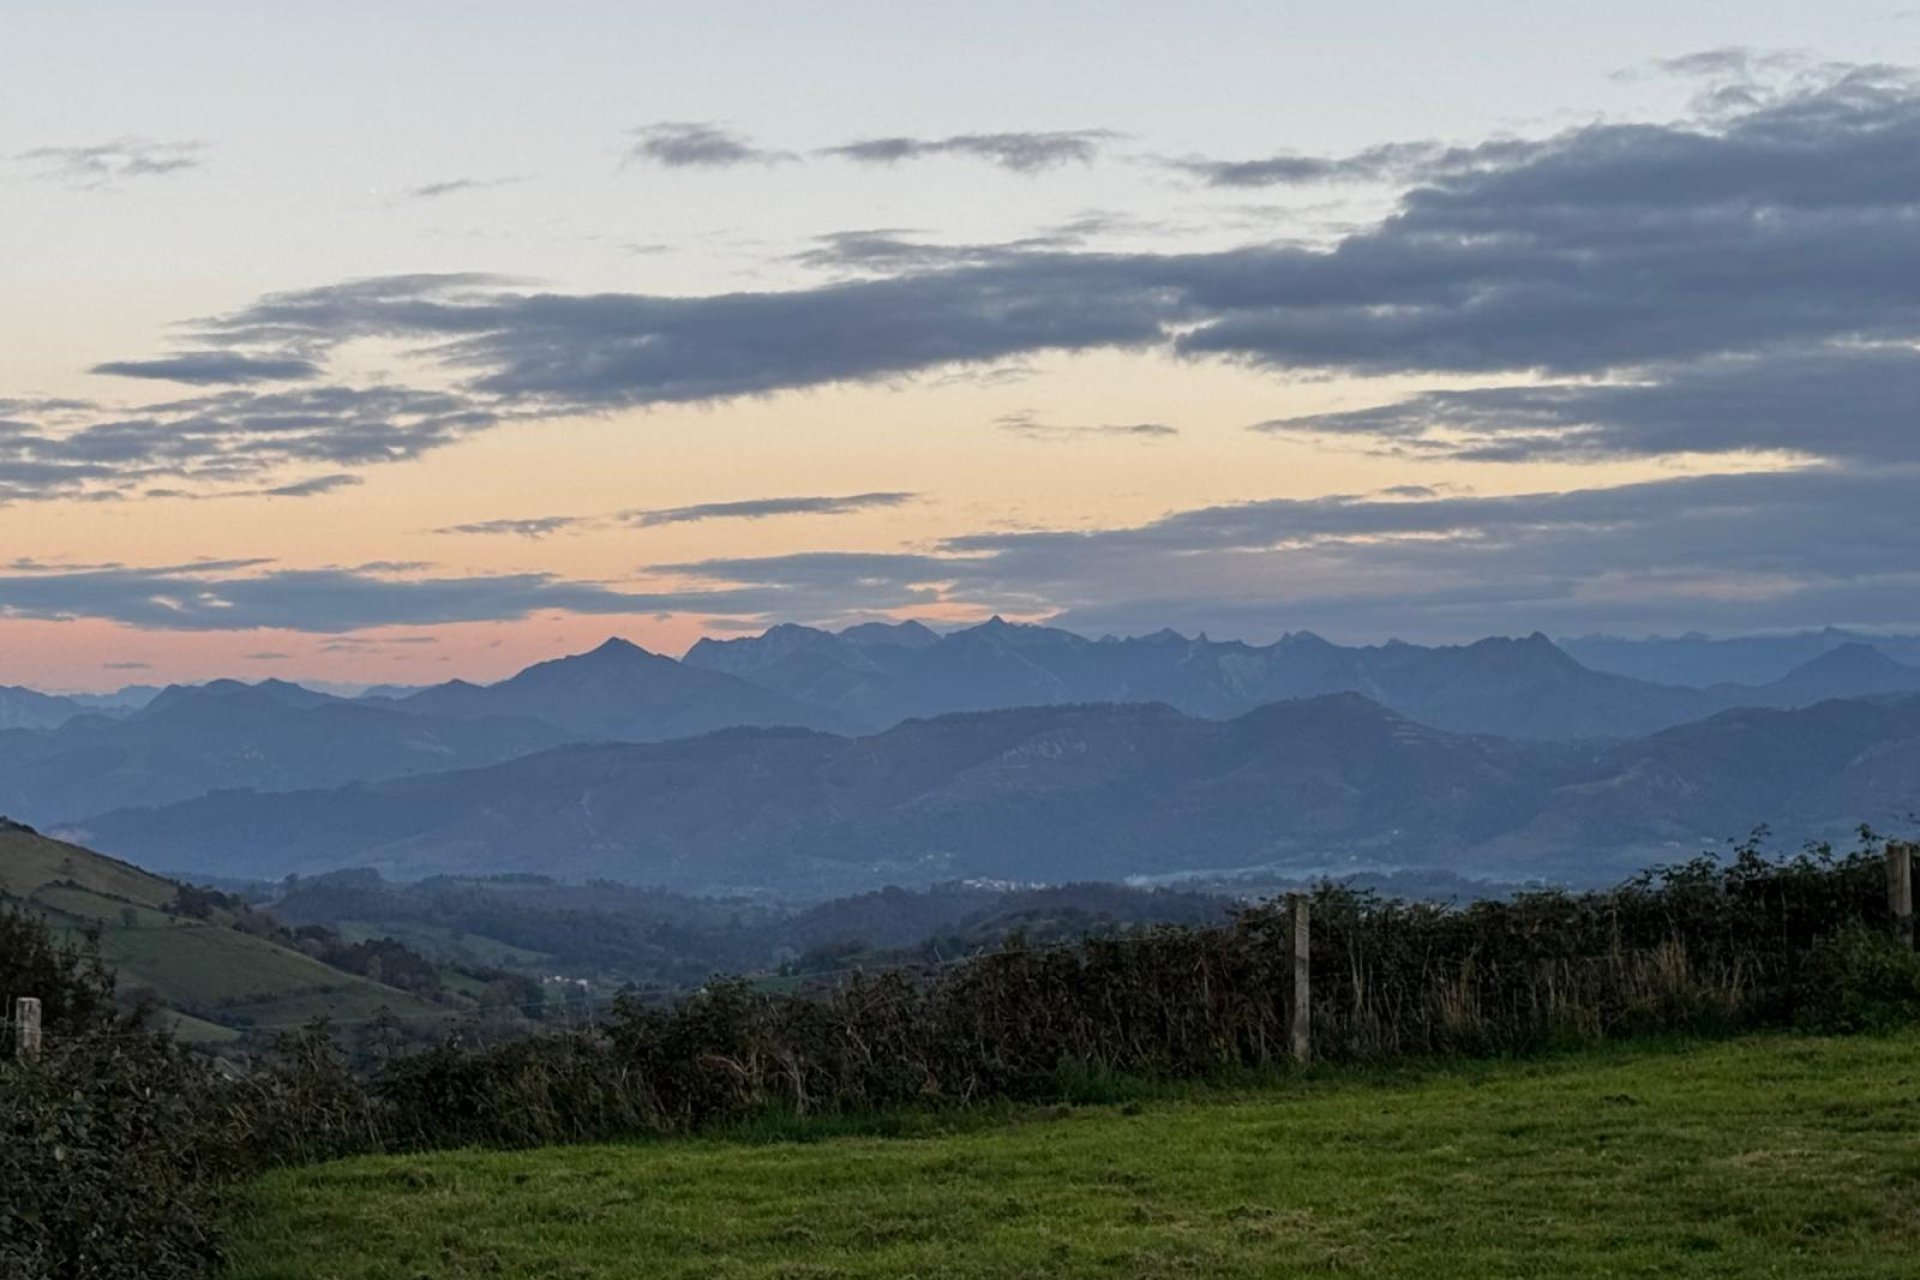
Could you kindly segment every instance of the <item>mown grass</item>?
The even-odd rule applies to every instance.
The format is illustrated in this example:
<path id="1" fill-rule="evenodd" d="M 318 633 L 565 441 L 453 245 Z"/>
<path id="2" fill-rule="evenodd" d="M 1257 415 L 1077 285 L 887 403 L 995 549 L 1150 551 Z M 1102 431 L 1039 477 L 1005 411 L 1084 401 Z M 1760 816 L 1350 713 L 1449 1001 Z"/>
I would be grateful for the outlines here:
<path id="1" fill-rule="evenodd" d="M 1884 1038 L 1755 1038 L 1702 1046 L 1617 1048 L 1523 1064 L 1440 1068 L 1372 1077 L 1338 1073 L 1257 1091 L 1163 1091 L 1126 1104 L 876 1119 L 905 1136 L 858 1135 L 859 1121 L 786 1123 L 747 1133 L 676 1142 L 360 1159 L 272 1174 L 253 1186 L 227 1280 L 407 1280 L 480 1277 L 713 1277 L 1350 1276 L 1367 1277 L 1911 1277 L 1920 1251 L 1920 1032 Z"/>

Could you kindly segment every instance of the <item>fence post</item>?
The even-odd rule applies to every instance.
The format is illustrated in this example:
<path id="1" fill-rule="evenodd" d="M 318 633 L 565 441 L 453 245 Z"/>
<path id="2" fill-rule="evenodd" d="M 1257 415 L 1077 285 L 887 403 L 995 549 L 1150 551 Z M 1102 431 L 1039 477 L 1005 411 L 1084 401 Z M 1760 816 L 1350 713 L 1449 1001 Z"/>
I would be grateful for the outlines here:
<path id="1" fill-rule="evenodd" d="M 1897 936 L 1910 947 L 1915 944 L 1915 926 L 1913 908 L 1913 844 L 1890 841 L 1885 850 L 1888 902 Z"/>
<path id="2" fill-rule="evenodd" d="M 39 1057 L 42 1045 L 42 1013 L 41 1002 L 38 998 L 20 997 L 15 1002 L 13 1017 L 17 1055 L 23 1061 L 33 1061 Z"/>
<path id="3" fill-rule="evenodd" d="M 1303 893 L 1289 894 L 1293 964 L 1293 996 L 1289 1028 L 1291 1055 L 1296 1065 L 1307 1066 L 1311 1055 L 1310 1022 L 1311 997 L 1310 962 L 1310 914 L 1308 894 Z"/>

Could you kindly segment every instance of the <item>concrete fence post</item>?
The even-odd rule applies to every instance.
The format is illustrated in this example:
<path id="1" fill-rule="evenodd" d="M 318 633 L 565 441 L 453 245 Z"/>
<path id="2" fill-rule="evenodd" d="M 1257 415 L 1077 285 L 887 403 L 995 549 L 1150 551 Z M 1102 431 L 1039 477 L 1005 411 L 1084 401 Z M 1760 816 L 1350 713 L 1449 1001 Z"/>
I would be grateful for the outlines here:
<path id="1" fill-rule="evenodd" d="M 17 1056 L 23 1061 L 34 1061 L 40 1056 L 42 1045 L 42 1007 L 39 998 L 21 997 L 15 1001 L 12 1020 L 14 1025 Z"/>
<path id="2" fill-rule="evenodd" d="M 1914 844 L 1890 841 L 1886 849 L 1886 864 L 1888 903 L 1897 936 L 1910 947 L 1915 944 L 1915 927 L 1913 901 L 1913 862 Z"/>
<path id="3" fill-rule="evenodd" d="M 1293 981 L 1293 994 L 1289 1027 L 1291 1057 L 1297 1065 L 1307 1065 L 1311 1057 L 1310 1017 L 1311 1013 L 1310 913 L 1308 894 L 1304 893 L 1289 894 L 1290 904 Z"/>

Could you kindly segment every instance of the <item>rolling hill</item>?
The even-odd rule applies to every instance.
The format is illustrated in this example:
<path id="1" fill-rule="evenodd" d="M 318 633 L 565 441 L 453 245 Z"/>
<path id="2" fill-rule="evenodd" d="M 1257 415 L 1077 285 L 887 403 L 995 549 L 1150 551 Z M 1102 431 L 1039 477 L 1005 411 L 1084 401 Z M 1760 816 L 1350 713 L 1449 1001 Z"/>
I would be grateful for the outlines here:
<path id="1" fill-rule="evenodd" d="M 144 988 L 158 999 L 183 1037 L 208 1043 L 236 1039 L 245 1029 L 292 1028 L 320 1015 L 339 1020 L 366 1019 L 383 1010 L 408 1018 L 449 1017 L 450 1011 L 402 991 L 332 967 L 271 939 L 240 931 L 218 909 L 199 917 L 180 911 L 181 885 L 73 844 L 52 840 L 24 827 L 0 819 L 0 904 L 34 912 L 70 934 L 97 929 L 102 956 L 117 971 L 123 992 Z"/>

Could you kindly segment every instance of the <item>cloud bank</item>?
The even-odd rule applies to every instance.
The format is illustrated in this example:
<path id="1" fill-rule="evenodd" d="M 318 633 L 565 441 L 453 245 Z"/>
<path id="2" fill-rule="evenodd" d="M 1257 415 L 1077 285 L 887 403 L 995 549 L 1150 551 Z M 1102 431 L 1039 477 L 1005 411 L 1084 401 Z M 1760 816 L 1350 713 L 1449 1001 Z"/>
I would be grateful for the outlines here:
<path id="1" fill-rule="evenodd" d="M 1127 351 L 1243 365 L 1282 377 L 1408 377 L 1426 388 L 1372 407 L 1261 424 L 1261 428 L 1423 457 L 1515 462 L 1787 456 L 1796 468 L 1510 498 L 1405 495 L 1207 508 L 1131 529 L 1069 534 L 977 534 L 914 556 L 828 556 L 660 567 L 691 585 L 664 594 L 540 581 L 501 589 L 499 610 L 536 597 L 650 602 L 713 616 L 806 616 L 937 603 L 1157 624 L 1205 616 L 1358 624 L 1387 611 L 1482 629 L 1504 609 L 1527 627 L 1739 615 L 1747 626 L 1842 620 L 1910 624 L 1920 569 L 1908 498 L 1920 456 L 1911 410 L 1920 374 L 1920 83 L 1899 69 L 1861 67 L 1717 88 L 1685 119 L 1595 124 L 1547 137 L 1445 147 L 1418 141 L 1332 159 L 1269 157 L 1258 171 L 1190 169 L 1201 181 L 1230 186 L 1361 177 L 1405 183 L 1391 213 L 1325 247 L 1274 241 L 1196 253 L 1096 252 L 1055 237 L 946 250 L 871 231 L 824 246 L 864 274 L 804 288 L 697 296 L 555 293 L 484 275 L 383 277 L 281 293 L 197 325 L 186 354 L 113 365 L 149 378 L 202 370 L 214 391 L 125 410 L 21 399 L 0 406 L 0 499 L 114 495 L 168 476 L 204 486 L 303 482 L 280 469 L 335 475 L 422 453 L 502 423 L 975 370 L 1056 353 Z M 678 125 L 639 135 L 644 160 L 672 168 L 764 163 L 771 153 L 713 126 Z M 332 372 L 338 351 L 366 339 L 412 351 L 421 385 L 356 385 Z M 875 139 L 857 161 L 941 154 L 1041 156 L 945 140 Z M 443 597 L 414 582 L 368 587 L 394 613 L 483 598 L 472 580 Z M 225 606 L 271 617 L 289 580 L 268 574 Z M 297 368 L 298 384 L 248 381 L 243 362 L 219 372 L 218 353 Z M 35 589 L 0 608 L 52 608 L 47 577 Z M 138 603 L 113 608 L 148 620 L 180 613 Z"/>

